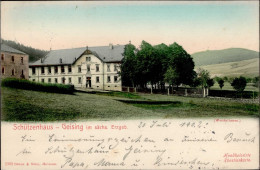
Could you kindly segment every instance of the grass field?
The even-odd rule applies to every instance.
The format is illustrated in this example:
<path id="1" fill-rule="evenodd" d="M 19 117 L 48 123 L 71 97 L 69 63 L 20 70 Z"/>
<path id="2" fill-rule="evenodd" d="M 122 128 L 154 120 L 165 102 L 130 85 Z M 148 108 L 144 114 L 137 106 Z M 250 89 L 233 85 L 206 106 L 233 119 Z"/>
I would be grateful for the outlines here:
<path id="1" fill-rule="evenodd" d="M 168 118 L 207 117 L 247 116 L 254 117 L 259 117 L 259 104 L 248 104 L 235 101 L 230 101 L 202 98 L 197 98 L 161 95 L 139 94 L 116 92 L 94 94 L 82 93 L 78 92 L 73 95 L 65 94 L 58 94 L 32 91 L 6 88 L 2 88 L 2 120 L 9 121 L 17 121 L 21 120 L 28 121 L 45 121 L 68 120 L 99 120 L 132 119 Z M 118 99 L 125 100 L 138 100 L 147 101 L 148 103 L 125 103 L 118 101 Z M 149 104 L 150 101 L 173 101 L 167 103 L 163 102 L 156 104 Z"/>
<path id="2" fill-rule="evenodd" d="M 229 62 L 220 64 L 216 64 L 200 66 L 198 67 L 205 69 L 209 71 L 211 76 L 214 77 L 216 76 L 221 77 L 227 76 L 228 77 L 240 77 L 238 76 L 252 77 L 259 76 L 259 58 L 255 58 L 253 59 L 245 60 L 234 62 Z"/>

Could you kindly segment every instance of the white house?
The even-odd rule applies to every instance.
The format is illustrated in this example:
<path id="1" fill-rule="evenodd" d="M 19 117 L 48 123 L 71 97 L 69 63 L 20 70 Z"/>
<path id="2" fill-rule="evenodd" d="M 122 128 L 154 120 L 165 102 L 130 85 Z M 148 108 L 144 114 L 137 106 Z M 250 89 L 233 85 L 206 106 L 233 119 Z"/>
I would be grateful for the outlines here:
<path id="1" fill-rule="evenodd" d="M 51 83 L 72 84 L 76 87 L 87 88 L 99 89 L 104 90 L 113 90 L 122 91 L 122 85 L 121 80 L 119 77 L 118 72 L 120 68 L 120 63 L 123 57 L 122 55 L 124 51 L 124 45 L 114 45 L 110 44 L 109 46 L 91 47 L 76 48 L 70 49 L 55 50 L 51 50 L 44 58 L 33 63 L 29 63 L 29 80 L 47 83 Z"/>

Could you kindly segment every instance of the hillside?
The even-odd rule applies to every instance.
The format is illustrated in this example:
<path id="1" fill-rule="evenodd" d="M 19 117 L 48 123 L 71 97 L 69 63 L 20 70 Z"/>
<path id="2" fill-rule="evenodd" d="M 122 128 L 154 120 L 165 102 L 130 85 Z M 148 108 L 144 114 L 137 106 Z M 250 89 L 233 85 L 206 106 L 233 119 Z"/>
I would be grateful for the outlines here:
<path id="1" fill-rule="evenodd" d="M 23 45 L 24 44 L 17 43 L 13 41 L 7 40 L 3 40 L 2 38 L 2 42 L 7 45 L 11 47 L 21 51 L 29 55 L 29 62 L 32 62 L 37 60 L 43 57 L 47 54 L 47 51 L 42 50 L 38 49 L 37 49 Z"/>
<path id="2" fill-rule="evenodd" d="M 231 77 L 235 77 L 242 76 L 251 77 L 258 76 L 259 74 L 259 58 L 255 58 L 253 59 L 243 60 L 241 61 L 224 63 L 220 64 L 216 64 L 201 66 L 196 66 L 196 68 L 200 68 L 198 67 L 208 70 L 210 73 L 211 77 L 217 76 L 222 77 L 226 76 Z"/>
<path id="3" fill-rule="evenodd" d="M 259 58 L 259 53 L 255 51 L 241 48 L 228 48 L 230 49 L 218 50 L 211 50 L 200 52 L 195 53 L 190 56 L 192 56 L 195 63 L 196 67 L 200 66 L 225 63 L 231 62 L 235 62 L 252 59 Z"/>

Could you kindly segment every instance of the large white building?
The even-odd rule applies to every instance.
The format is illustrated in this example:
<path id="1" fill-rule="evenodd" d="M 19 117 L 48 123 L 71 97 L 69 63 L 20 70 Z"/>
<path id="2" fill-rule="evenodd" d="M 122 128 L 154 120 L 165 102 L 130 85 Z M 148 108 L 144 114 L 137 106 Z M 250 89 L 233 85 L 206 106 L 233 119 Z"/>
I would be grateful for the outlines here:
<path id="1" fill-rule="evenodd" d="M 120 63 L 123 57 L 122 55 L 124 51 L 125 46 L 121 45 L 114 45 L 110 44 L 109 46 L 91 47 L 76 48 L 70 49 L 55 50 L 51 50 L 44 58 L 33 63 L 30 63 L 29 68 L 29 80 L 47 83 L 51 83 L 72 84 L 76 87 L 86 88 L 90 88 L 104 90 L 113 90 L 122 91 L 122 84 L 118 74 L 120 67 Z"/>

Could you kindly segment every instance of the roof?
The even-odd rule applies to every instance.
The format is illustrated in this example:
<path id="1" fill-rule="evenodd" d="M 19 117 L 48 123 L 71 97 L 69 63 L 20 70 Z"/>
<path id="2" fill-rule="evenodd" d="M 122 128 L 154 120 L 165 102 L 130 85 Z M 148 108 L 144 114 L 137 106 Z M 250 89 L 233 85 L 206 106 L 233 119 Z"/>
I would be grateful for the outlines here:
<path id="1" fill-rule="evenodd" d="M 118 62 L 122 60 L 123 56 L 124 49 L 125 45 L 115 45 L 112 50 L 109 46 L 89 47 L 85 47 L 69 49 L 53 50 L 50 51 L 44 58 L 42 64 L 40 60 L 30 64 L 31 65 L 60 65 L 60 59 L 62 59 L 62 64 L 73 64 L 77 59 L 81 57 L 81 56 L 87 49 L 92 52 L 93 56 L 94 55 L 104 62 Z"/>
<path id="2" fill-rule="evenodd" d="M 28 55 L 27 54 L 23 52 L 13 48 L 5 44 L 1 44 L 1 51 L 13 53 L 22 54 Z"/>

